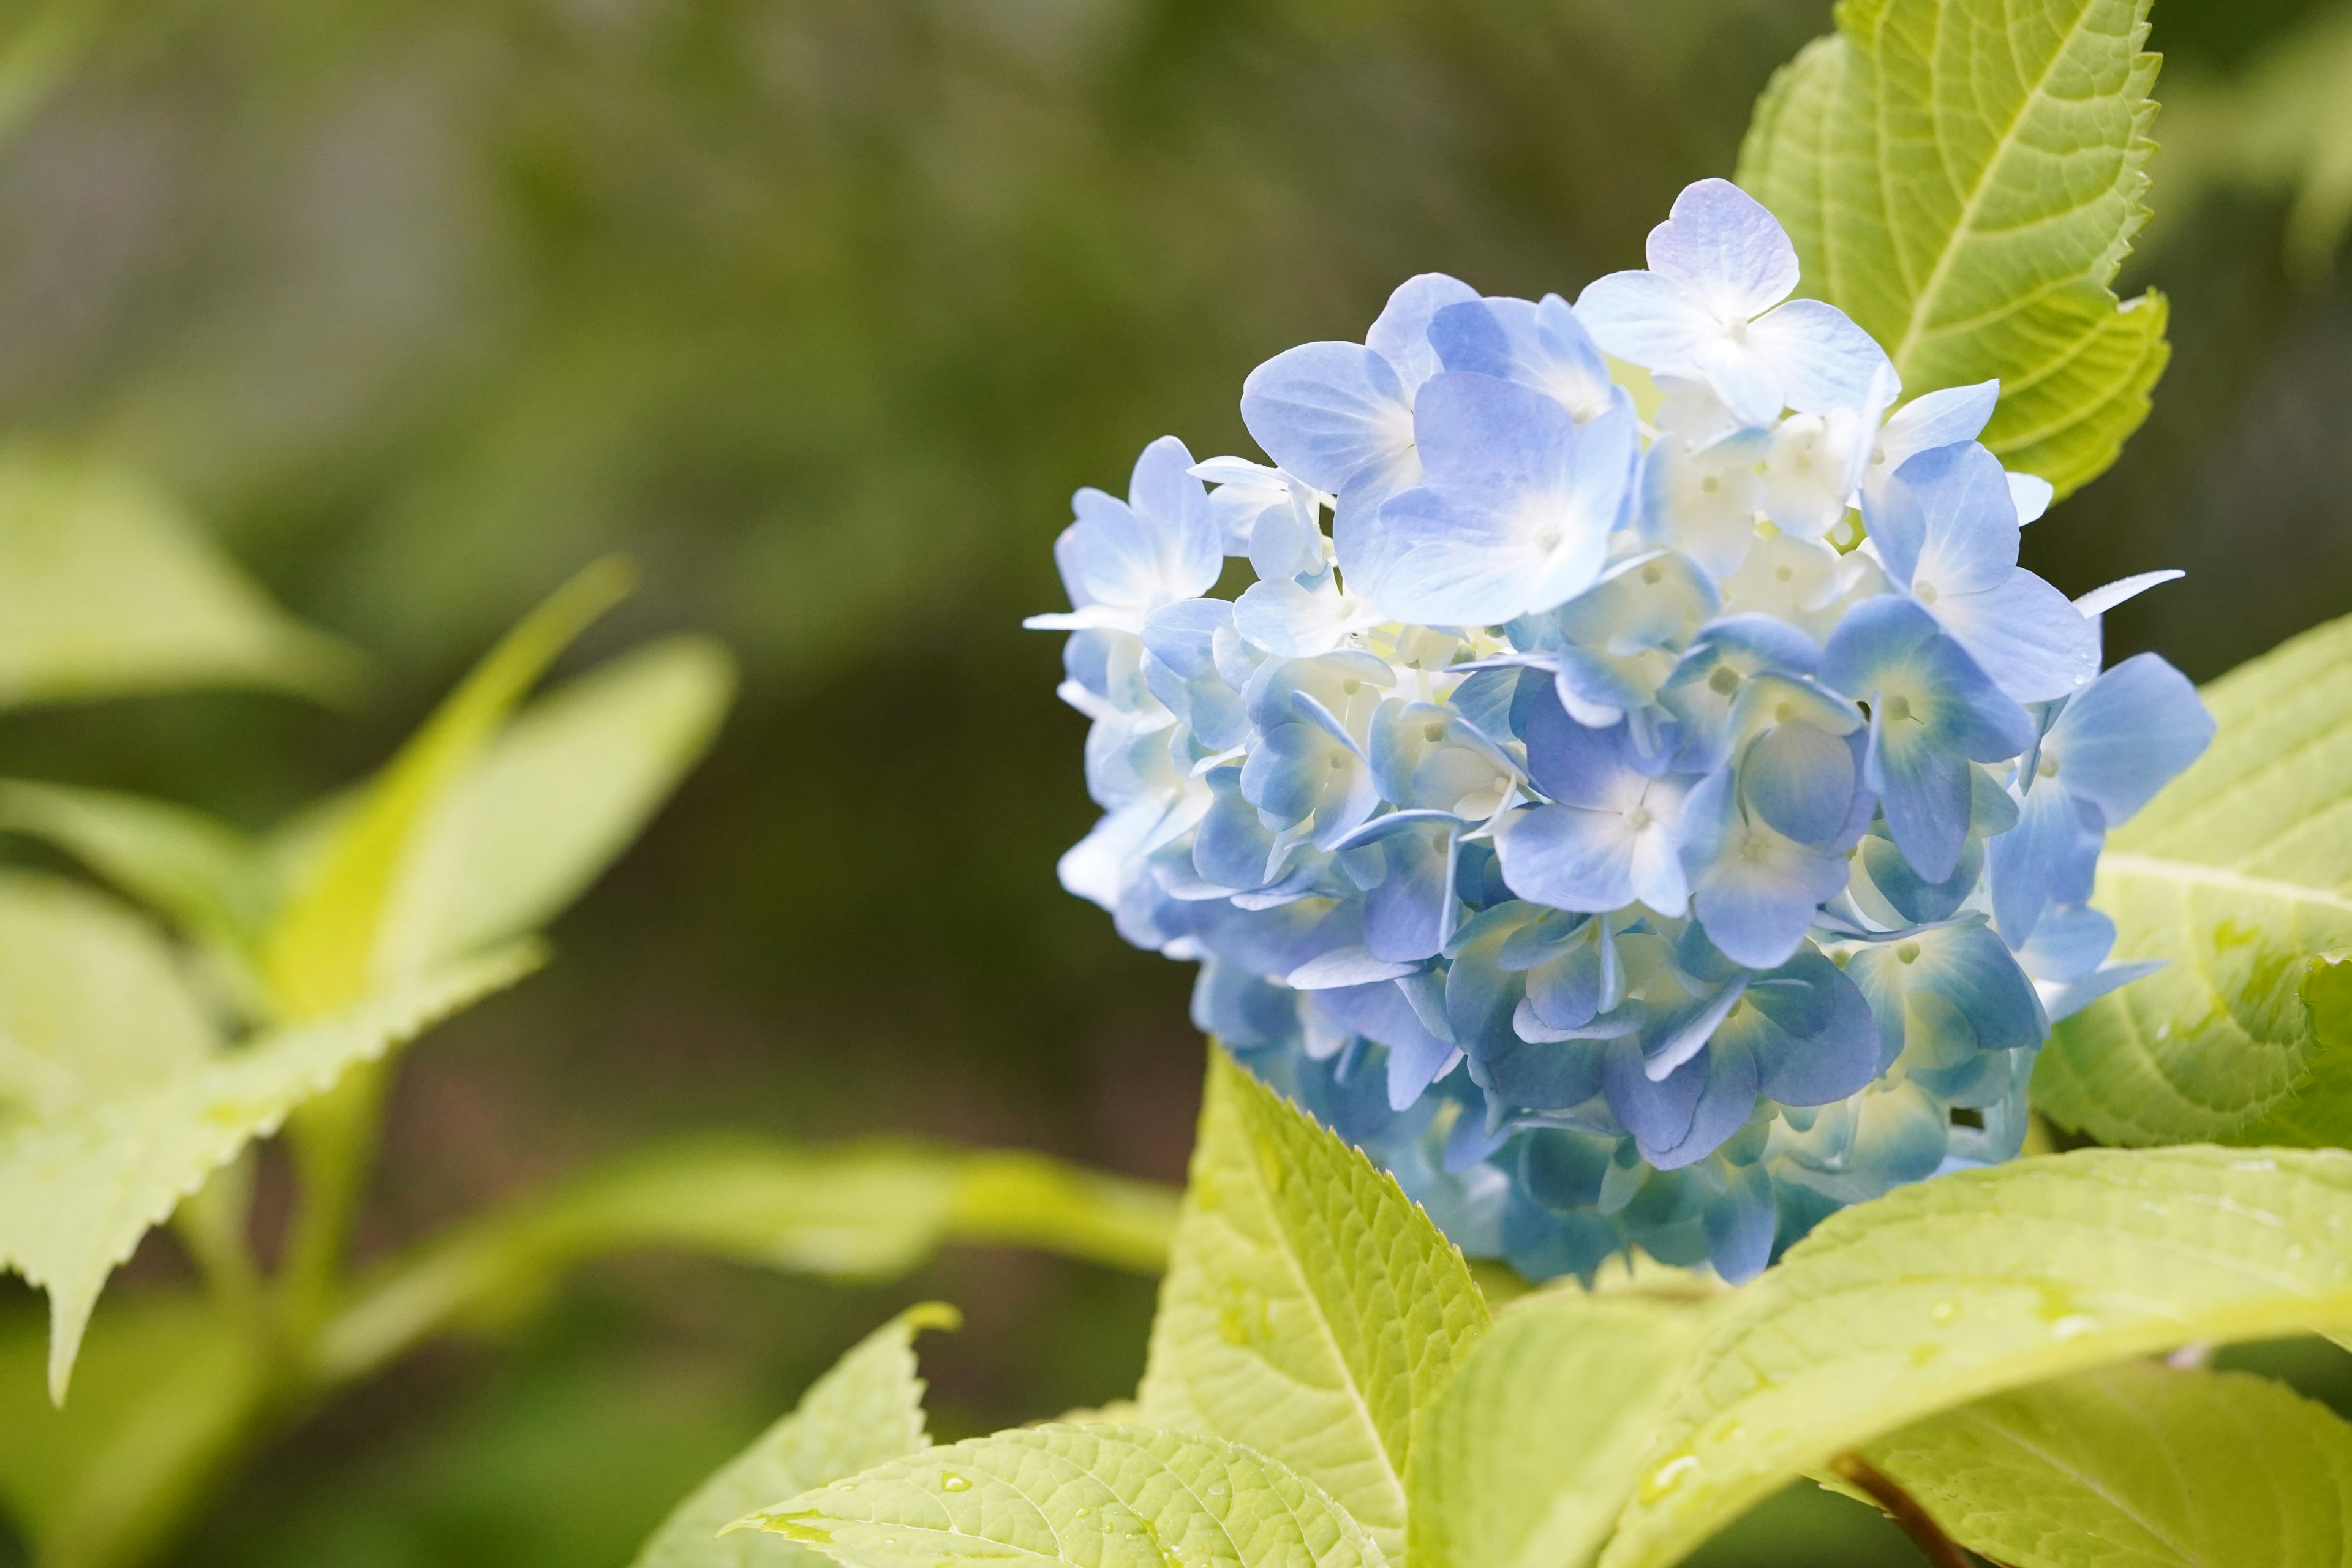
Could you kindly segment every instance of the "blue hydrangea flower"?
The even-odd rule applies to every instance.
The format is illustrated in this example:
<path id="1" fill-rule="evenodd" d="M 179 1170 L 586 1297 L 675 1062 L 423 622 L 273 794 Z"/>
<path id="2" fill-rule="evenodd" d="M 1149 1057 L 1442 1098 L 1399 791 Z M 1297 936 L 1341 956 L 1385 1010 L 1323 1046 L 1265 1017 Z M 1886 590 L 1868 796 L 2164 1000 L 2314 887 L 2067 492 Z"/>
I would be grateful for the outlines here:
<path id="1" fill-rule="evenodd" d="M 1744 1279 L 1827 1213 L 1943 1169 L 2010 1157 L 2026 1132 L 2025 1085 L 2051 1022 L 2148 969 L 2113 959 L 2114 925 L 2089 902 L 2104 838 L 2202 750 L 2212 725 L 2187 680 L 2152 654 L 2100 671 L 2100 615 L 2174 573 L 2147 572 L 2069 601 L 2017 563 L 2020 535 L 2051 494 L 1978 446 L 1999 385 L 1939 388 L 1904 403 L 1886 355 L 1839 311 L 1790 294 L 1795 255 L 1765 210 L 1722 181 L 1691 186 L 1650 240 L 1651 270 L 1604 277 L 1578 300 L 1486 298 L 1434 273 L 1405 283 L 1360 342 L 1306 344 L 1249 376 L 1242 413 L 1272 463 L 1147 447 L 1126 501 L 1084 490 L 1056 552 L 1073 608 L 1030 623 L 1068 631 L 1061 695 L 1090 721 L 1085 776 L 1104 816 L 1062 863 L 1065 884 L 1106 907 L 1127 940 L 1201 965 L 1192 1013 L 1238 1058 L 1382 1163 L 1465 1249 L 1549 1278 L 1633 1251 Z M 1244 558 L 1257 579 L 1230 601 L 1207 595 L 1228 558 Z"/>

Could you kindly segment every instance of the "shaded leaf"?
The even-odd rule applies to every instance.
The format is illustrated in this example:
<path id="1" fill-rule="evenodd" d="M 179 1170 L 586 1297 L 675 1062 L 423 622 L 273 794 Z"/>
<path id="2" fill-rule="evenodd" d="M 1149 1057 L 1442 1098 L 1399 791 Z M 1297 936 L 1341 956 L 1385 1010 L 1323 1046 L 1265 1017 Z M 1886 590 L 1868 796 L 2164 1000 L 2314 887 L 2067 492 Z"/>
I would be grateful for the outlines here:
<path id="1" fill-rule="evenodd" d="M 913 1342 L 918 1331 L 957 1327 L 961 1320 L 954 1309 L 937 1302 L 916 1305 L 870 1334 L 811 1386 L 797 1405 L 677 1507 L 635 1559 L 635 1568 L 747 1568 L 753 1563 L 819 1559 L 808 1551 L 761 1532 L 721 1533 L 728 1525 L 755 1510 L 923 1450 L 929 1446 Z"/>
<path id="2" fill-rule="evenodd" d="M 2197 1339 L 2221 1342 L 2290 1334 L 2352 1319 L 2352 1156 L 2337 1151 L 2090 1150 L 1938 1176 L 1832 1215 L 1768 1272 L 1719 1304 L 1602 1561 L 1610 1568 L 1672 1563 L 1795 1474 L 1937 1411 L 2000 1391 Z"/>
<path id="3" fill-rule="evenodd" d="M 2103 472 L 2148 412 L 2148 394 L 2167 361 L 2165 301 L 2156 293 L 2119 305 L 2110 287 L 2145 211 L 2157 57 L 2143 51 L 2148 0 L 1848 0 L 1837 9 L 1837 33 L 1812 43 L 1778 74 L 1759 100 L 1739 161 L 1739 181 L 1788 226 L 1803 267 L 1802 291 L 1838 305 L 1888 349 L 1908 395 L 2000 376 L 2002 397 L 1982 439 L 2011 467 L 2047 478 L 2063 496 Z"/>
<path id="4" fill-rule="evenodd" d="M 1097 1568 L 1379 1568 L 1384 1560 L 1375 1542 L 1336 1501 L 1307 1479 L 1258 1452 L 1215 1438 L 1141 1428 L 1057 1426 L 1006 1432 L 928 1451 L 794 1499 L 746 1521 L 814 1547 L 851 1568 L 929 1568 L 961 1560 L 1053 1562 Z"/>
<path id="5" fill-rule="evenodd" d="M 1865 1458 L 1926 1509 L 1946 1533 L 1973 1551 L 2015 1568 L 2337 1568 L 2352 1554 L 2352 1426 L 2279 1384 L 2249 1373 L 2177 1370 L 2154 1363 L 2130 1362 L 1998 1395 L 1918 1423 L 1869 1447 Z"/>
<path id="6" fill-rule="evenodd" d="M 1273 1456 L 1331 1493 L 1391 1556 L 1403 1556 L 1408 1468 L 1415 1415 L 1433 1401 L 1489 1324 L 1487 1309 L 1460 1255 L 1412 1201 L 1362 1154 L 1266 1088 L 1221 1049 L 1213 1048 L 1198 1142 L 1139 1398 L 1145 1424 L 1214 1434 Z"/>

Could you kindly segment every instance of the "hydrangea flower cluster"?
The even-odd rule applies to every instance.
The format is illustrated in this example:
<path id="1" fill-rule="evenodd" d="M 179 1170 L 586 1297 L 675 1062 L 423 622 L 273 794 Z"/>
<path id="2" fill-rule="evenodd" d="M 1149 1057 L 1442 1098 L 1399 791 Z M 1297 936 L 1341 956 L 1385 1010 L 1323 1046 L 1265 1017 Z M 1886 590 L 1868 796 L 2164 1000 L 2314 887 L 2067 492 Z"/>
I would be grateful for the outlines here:
<path id="1" fill-rule="evenodd" d="M 1200 963 L 1196 1023 L 1385 1164 L 1463 1247 L 1539 1278 L 1584 1273 L 1629 1247 L 1744 1279 L 1831 1210 L 1948 1167 L 2013 1156 L 2025 1132 L 2025 1083 L 2052 1022 L 2149 968 L 2110 960 L 2114 925 L 2087 904 L 2103 837 L 2203 750 L 2212 724 L 2188 681 L 2153 654 L 2101 671 L 2100 614 L 2172 573 L 2148 573 L 2071 602 L 2018 563 L 2021 532 L 2052 497 L 1978 444 L 1999 384 L 1941 389 L 1905 404 L 1888 355 L 1840 310 L 1798 298 L 1796 254 L 1769 213 L 1723 180 L 1691 185 L 1648 239 L 1649 269 L 1604 276 L 1570 303 L 1488 297 L 1434 273 L 1404 283 L 1361 342 L 1310 342 L 1265 363 L 1244 383 L 1242 416 L 1273 463 L 1192 457 L 1172 437 L 1143 451 L 1126 500 L 1082 489 L 1055 555 L 1075 608 L 1027 623 L 1068 631 L 1063 697 L 1092 720 L 1086 776 L 1106 816 L 1061 863 L 1064 884 L 1109 909 L 1128 941 Z M 1209 595 L 1235 556 L 1257 579 L 1232 600 Z"/>

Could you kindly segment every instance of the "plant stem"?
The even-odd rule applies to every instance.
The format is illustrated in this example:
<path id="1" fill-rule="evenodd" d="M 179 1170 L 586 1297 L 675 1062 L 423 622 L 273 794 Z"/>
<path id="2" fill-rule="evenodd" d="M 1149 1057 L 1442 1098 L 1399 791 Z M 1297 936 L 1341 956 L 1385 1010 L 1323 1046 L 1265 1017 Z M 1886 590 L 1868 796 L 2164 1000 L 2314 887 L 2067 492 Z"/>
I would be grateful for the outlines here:
<path id="1" fill-rule="evenodd" d="M 299 1184 L 299 1198 L 278 1277 L 278 1304 L 285 1324 L 297 1343 L 307 1343 L 334 1307 L 357 1207 L 373 1161 L 388 1075 L 383 1062 L 355 1063 L 331 1090 L 303 1106 L 289 1122 L 289 1143 Z"/>
<path id="2" fill-rule="evenodd" d="M 1849 1452 L 1832 1460 L 1832 1468 L 1842 1478 L 1864 1492 L 1907 1534 L 1927 1562 L 1937 1568 L 1976 1568 L 1976 1560 L 1944 1531 L 1916 1500 L 1856 1453 Z"/>

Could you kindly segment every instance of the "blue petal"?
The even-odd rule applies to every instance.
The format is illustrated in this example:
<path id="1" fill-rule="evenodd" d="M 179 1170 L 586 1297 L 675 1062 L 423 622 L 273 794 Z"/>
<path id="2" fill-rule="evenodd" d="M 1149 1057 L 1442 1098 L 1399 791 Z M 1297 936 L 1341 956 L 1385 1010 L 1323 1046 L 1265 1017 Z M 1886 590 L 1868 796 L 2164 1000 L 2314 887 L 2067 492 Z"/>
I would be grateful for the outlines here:
<path id="1" fill-rule="evenodd" d="M 1789 838 L 1812 846 L 1829 843 L 1837 837 L 1853 814 L 1854 796 L 1862 780 L 1853 752 L 1843 736 L 1800 721 L 1772 725 L 1748 743 L 1737 764 L 1745 803 L 1765 822 Z"/>
<path id="2" fill-rule="evenodd" d="M 2104 672 L 2068 701 L 2042 743 L 2045 763 L 2068 792 L 2096 805 L 2106 826 L 2117 826 L 2133 816 L 2166 784 L 2202 753 L 2215 731 L 2213 720 L 2185 677 L 2158 656 L 2144 652 Z"/>
<path id="3" fill-rule="evenodd" d="M 1441 272 L 1419 274 L 1396 288 L 1366 336 L 1367 345 L 1388 360 L 1408 392 L 1418 387 L 1442 368 L 1438 353 L 1429 339 L 1433 320 L 1450 306 L 1477 300 L 1478 295 L 1467 285 Z"/>
<path id="4" fill-rule="evenodd" d="M 2113 920 L 2086 905 L 2047 911 L 2034 927 L 2032 938 L 2017 952 L 2021 963 L 2034 978 L 2071 984 L 2090 976 L 2107 960 L 2116 934 Z"/>
<path id="5" fill-rule="evenodd" d="M 1589 418 L 1606 409 L 1613 396 L 1613 386 L 1601 354 L 1566 302 L 1555 294 L 1538 303 L 1507 297 L 1452 305 L 1438 312 L 1430 328 L 1430 340 L 1446 370 L 1472 372 L 1512 382 L 1549 395 L 1579 417 Z"/>
<path id="6" fill-rule="evenodd" d="M 1192 993 L 1191 1016 L 1195 1027 L 1234 1048 L 1243 1049 L 1296 1038 L 1298 1032 L 1298 994 L 1289 988 L 1260 978 L 1240 968 L 1211 959 L 1202 964 Z"/>
<path id="7" fill-rule="evenodd" d="M 1241 409 L 1244 423 L 1259 444 L 1281 467 L 1320 490 L 1339 495 L 1361 475 L 1388 468 L 1407 453 L 1413 442 L 1412 404 L 1395 368 L 1378 352 L 1360 344 L 1327 342 L 1299 345 L 1261 364 L 1245 380 Z"/>
<path id="8" fill-rule="evenodd" d="M 1916 455 L 1865 497 L 1865 523 L 1891 578 L 1908 589 L 1918 577 L 1930 580 L 1939 598 L 1987 590 L 2001 584 L 2017 564 L 2020 533 L 2005 476 L 1997 459 L 1983 447 L 1972 442 L 1933 448 Z"/>
<path id="9" fill-rule="evenodd" d="M 1727 1173 L 1724 1191 L 1709 1202 L 1704 1215 L 1710 1263 L 1727 1283 L 1739 1285 L 1759 1274 L 1769 1262 L 1778 1226 L 1778 1209 L 1772 1181 L 1760 1163 L 1734 1166 Z"/>
<path id="10" fill-rule="evenodd" d="M 1811 1106 L 1842 1100 L 1863 1089 L 1878 1073 L 1882 1044 L 1869 1005 L 1851 980 L 1809 942 L 1787 963 L 1755 977 L 1738 1007 L 1719 1028 L 1715 1038 L 1745 1046 L 1758 1063 L 1760 1093 L 1783 1104 Z"/>
<path id="11" fill-rule="evenodd" d="M 1993 911 L 2002 934 L 2014 946 L 2022 947 L 2032 936 L 2044 910 L 2053 903 L 2069 905 L 2087 902 L 2104 836 L 2100 824 L 2083 811 L 2074 797 L 2055 781 L 2035 780 L 2026 795 L 2017 826 L 1987 841 Z"/>
<path id="12" fill-rule="evenodd" d="M 1905 405 L 1885 421 L 1876 444 L 1889 473 L 1920 452 L 1977 439 L 1997 405 L 2000 384 L 1998 378 L 1973 384 L 1944 388 L 1927 393 Z"/>
<path id="13" fill-rule="evenodd" d="M 1797 254 L 1785 231 L 1766 207 L 1727 180 L 1710 178 L 1693 183 L 1677 195 L 1667 220 L 1653 228 L 1646 241 L 1646 258 L 1654 270 L 1688 288 L 1723 321 L 1746 320 L 1768 310 L 1797 287 L 1800 272 Z"/>
<path id="14" fill-rule="evenodd" d="M 1652 1082 L 1642 1070 L 1639 1049 L 1622 1041 L 1610 1047 L 1603 1071 L 1603 1089 L 1612 1110 L 1634 1136 L 1644 1158 L 1658 1171 L 1671 1171 L 1710 1155 L 1743 1126 L 1753 1110 L 1759 1094 L 1756 1065 L 1744 1048 L 1730 1044 L 1720 1049 L 1710 1044 L 1663 1081 Z"/>
<path id="15" fill-rule="evenodd" d="M 1847 875 L 1844 849 L 1801 845 L 1741 810 L 1733 776 L 1725 769 L 1702 783 L 1685 801 L 1682 823 L 1683 862 L 1692 888 L 1692 905 L 1710 941 L 1728 957 L 1751 968 L 1769 969 L 1788 961 L 1802 942 L 1819 905 L 1843 887 Z"/>
<path id="16" fill-rule="evenodd" d="M 1517 814 L 1497 845 L 1506 881 L 1518 897 L 1567 910 L 1601 911 L 1619 908 L 1633 900 L 1633 872 L 1636 837 L 1622 814 L 1554 804 Z"/>
<path id="17" fill-rule="evenodd" d="M 1874 412 L 1889 401 L 1899 384 L 1885 353 L 1865 331 L 1834 307 L 1819 300 L 1795 299 L 1750 323 L 1743 345 L 1748 353 L 1769 369 L 1787 405 L 1801 413 L 1822 415 L 1839 409 Z"/>
<path id="18" fill-rule="evenodd" d="M 2005 694 L 2020 702 L 2048 701 L 2074 691 L 2096 675 L 2101 653 L 2098 624 L 2082 615 L 2062 594 L 2031 572 L 2019 567 L 1996 588 L 1979 593 L 1944 595 L 1933 607 L 1937 618 Z"/>
<path id="19" fill-rule="evenodd" d="M 1194 460 L 1184 444 L 1173 437 L 1162 437 L 1147 446 L 1132 470 L 1129 500 L 1131 511 L 1152 536 L 1169 597 L 1191 597 L 1207 593 L 1223 570 L 1222 535 L 1204 486 L 1191 471 Z"/>
<path id="20" fill-rule="evenodd" d="M 1389 835 L 1378 847 L 1386 862 L 1386 876 L 1366 894 L 1366 948 L 1381 958 L 1413 962 L 1435 956 L 1451 938 L 1454 921 L 1454 825 L 1450 821 Z"/>

